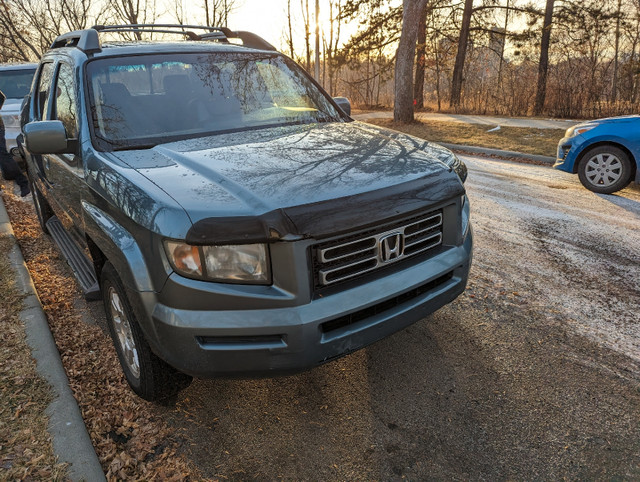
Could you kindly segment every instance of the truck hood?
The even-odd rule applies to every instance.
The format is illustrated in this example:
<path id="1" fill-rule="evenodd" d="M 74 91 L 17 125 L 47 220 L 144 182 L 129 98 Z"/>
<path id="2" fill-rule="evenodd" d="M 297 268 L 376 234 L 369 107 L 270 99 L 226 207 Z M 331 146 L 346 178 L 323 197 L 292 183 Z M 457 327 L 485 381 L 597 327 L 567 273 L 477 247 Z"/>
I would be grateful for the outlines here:
<path id="1" fill-rule="evenodd" d="M 440 146 L 406 135 L 357 122 L 282 127 L 227 134 L 165 144 L 146 150 L 113 152 L 114 156 L 137 171 L 172 198 L 185 210 L 193 225 L 184 238 L 195 244 L 249 242 L 261 242 L 294 237 L 322 237 L 372 225 L 427 208 L 464 193 L 463 184 L 447 164 L 454 154 Z"/>

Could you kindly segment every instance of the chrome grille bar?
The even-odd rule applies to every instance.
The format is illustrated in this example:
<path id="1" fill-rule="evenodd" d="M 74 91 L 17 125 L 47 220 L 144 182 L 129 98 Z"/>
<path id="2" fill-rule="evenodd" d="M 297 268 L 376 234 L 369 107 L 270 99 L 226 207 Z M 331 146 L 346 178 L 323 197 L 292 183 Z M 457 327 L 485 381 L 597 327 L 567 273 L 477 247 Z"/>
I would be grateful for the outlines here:
<path id="1" fill-rule="evenodd" d="M 433 239 L 438 239 L 436 244 L 440 244 L 442 235 L 438 232 L 428 236 L 416 239 L 413 239 L 414 235 L 409 236 L 405 237 L 405 251 L 407 247 L 408 247 L 424 242 L 429 241 Z"/>
<path id="2" fill-rule="evenodd" d="M 315 247 L 315 255 L 314 259 L 317 275 L 317 284 L 321 287 L 327 286 L 354 278 L 370 272 L 382 267 L 421 253 L 425 252 L 442 244 L 442 212 L 430 214 L 394 228 L 371 234 L 367 233 L 360 237 L 349 236 L 343 243 L 337 241 Z"/>
<path id="3" fill-rule="evenodd" d="M 320 261 L 324 263 L 336 261 L 342 259 L 371 250 L 375 247 L 375 244 L 373 243 L 373 239 L 365 239 L 365 241 L 371 241 L 372 243 L 368 246 L 364 248 L 341 255 L 342 254 L 332 254 L 335 253 L 339 253 L 349 247 L 354 245 L 363 244 L 363 240 L 359 240 L 348 243 L 320 251 Z"/>

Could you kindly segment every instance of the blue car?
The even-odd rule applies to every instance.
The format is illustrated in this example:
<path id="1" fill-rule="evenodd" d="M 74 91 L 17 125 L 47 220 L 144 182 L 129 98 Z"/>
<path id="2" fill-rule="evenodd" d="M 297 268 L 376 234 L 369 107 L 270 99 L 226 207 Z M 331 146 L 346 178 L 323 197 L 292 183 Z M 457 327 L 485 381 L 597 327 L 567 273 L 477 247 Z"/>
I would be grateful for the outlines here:
<path id="1" fill-rule="evenodd" d="M 567 129 L 565 136 L 559 143 L 555 168 L 571 173 L 577 173 L 582 184 L 588 189 L 596 193 L 611 194 L 624 188 L 633 180 L 640 184 L 640 115 L 599 119 L 582 123 Z"/>

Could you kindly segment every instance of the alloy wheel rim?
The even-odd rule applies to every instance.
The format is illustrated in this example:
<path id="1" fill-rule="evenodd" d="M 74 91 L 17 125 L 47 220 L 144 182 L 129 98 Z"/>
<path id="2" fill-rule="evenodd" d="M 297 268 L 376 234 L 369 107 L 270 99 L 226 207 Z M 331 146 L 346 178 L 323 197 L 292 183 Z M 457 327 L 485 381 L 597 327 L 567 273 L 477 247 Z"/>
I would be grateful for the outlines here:
<path id="1" fill-rule="evenodd" d="M 622 177 L 622 163 L 618 157 L 612 154 L 602 153 L 592 157 L 586 164 L 585 175 L 589 182 L 595 186 L 608 187 L 616 183 Z"/>
<path id="2" fill-rule="evenodd" d="M 124 360 L 132 374 L 138 379 L 140 375 L 140 367 L 138 354 L 130 323 L 122 305 L 122 301 L 119 295 L 113 287 L 109 287 L 108 296 L 111 315 L 113 322 L 114 330 L 118 340 Z"/>

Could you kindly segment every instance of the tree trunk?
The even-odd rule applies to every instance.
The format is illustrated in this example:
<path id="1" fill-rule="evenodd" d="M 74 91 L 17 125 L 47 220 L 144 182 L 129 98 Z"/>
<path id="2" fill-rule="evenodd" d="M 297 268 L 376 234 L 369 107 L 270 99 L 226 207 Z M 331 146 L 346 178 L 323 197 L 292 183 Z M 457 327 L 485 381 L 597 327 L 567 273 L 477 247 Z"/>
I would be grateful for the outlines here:
<path id="1" fill-rule="evenodd" d="M 424 85 L 426 62 L 426 20 L 428 7 L 425 4 L 418 26 L 417 43 L 416 66 L 414 88 L 414 103 L 415 109 L 420 109 L 424 108 Z"/>
<path id="2" fill-rule="evenodd" d="M 507 32 L 509 24 L 509 16 L 510 0 L 507 0 L 506 3 L 503 39 L 500 45 L 499 60 L 498 77 L 496 85 L 496 90 L 495 99 L 494 110 L 497 114 L 497 105 L 502 104 L 502 100 L 505 96 L 502 96 L 502 81 L 504 61 L 504 55 L 505 47 L 507 36 Z"/>
<path id="3" fill-rule="evenodd" d="M 440 58 L 439 53 L 438 38 L 436 37 L 433 41 L 433 48 L 435 59 L 436 88 L 436 94 L 437 100 L 438 112 L 441 112 L 441 99 L 440 78 L 441 74 L 440 69 Z"/>
<path id="4" fill-rule="evenodd" d="M 399 43 L 396 54 L 395 73 L 395 90 L 394 113 L 394 121 L 398 122 L 407 123 L 413 122 L 414 118 L 413 103 L 413 95 L 414 91 L 412 83 L 414 62 L 419 23 L 428 0 L 403 0 L 403 11 L 402 30 Z"/>
<path id="5" fill-rule="evenodd" d="M 619 53 L 620 35 L 621 13 L 622 0 L 618 0 L 617 6 L 616 19 L 615 39 L 614 54 L 614 67 L 612 83 L 612 102 L 615 103 L 617 99 L 618 69 L 619 71 Z"/>
<path id="6" fill-rule="evenodd" d="M 310 27 L 309 4 L 309 0 L 301 0 L 301 5 L 303 13 L 304 26 L 305 32 L 306 63 L 306 68 L 307 72 L 310 72 L 311 62 L 310 33 Z"/>
<path id="7" fill-rule="evenodd" d="M 291 0 L 288 0 L 287 5 L 287 11 L 288 33 L 287 42 L 291 59 L 294 59 L 295 51 L 294 53 L 293 38 L 292 22 L 291 9 Z"/>
<path id="8" fill-rule="evenodd" d="M 469 38 L 471 18 L 473 11 L 473 0 L 465 0 L 460 36 L 459 37 L 457 53 L 453 71 L 452 86 L 450 98 L 450 106 L 456 109 L 459 107 L 461 96 L 463 80 L 463 74 L 465 65 L 466 53 Z"/>
<path id="9" fill-rule="evenodd" d="M 320 39 L 319 20 L 320 8 L 319 4 L 319 0 L 315 0 L 315 4 L 315 55 L 314 76 L 316 81 L 320 83 Z"/>
<path id="10" fill-rule="evenodd" d="M 539 115 L 543 112 L 546 93 L 546 89 L 548 69 L 549 50 L 551 29 L 553 17 L 553 12 L 555 0 L 546 0 L 545 14 L 543 26 L 541 42 L 536 95 L 533 115 Z"/>

